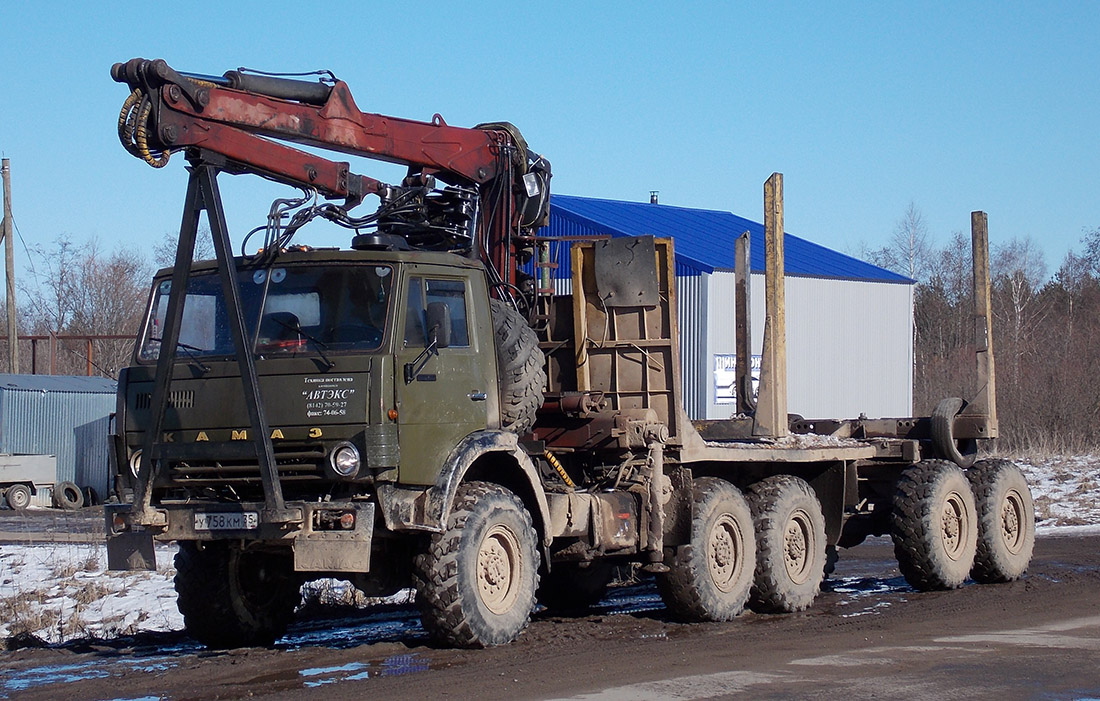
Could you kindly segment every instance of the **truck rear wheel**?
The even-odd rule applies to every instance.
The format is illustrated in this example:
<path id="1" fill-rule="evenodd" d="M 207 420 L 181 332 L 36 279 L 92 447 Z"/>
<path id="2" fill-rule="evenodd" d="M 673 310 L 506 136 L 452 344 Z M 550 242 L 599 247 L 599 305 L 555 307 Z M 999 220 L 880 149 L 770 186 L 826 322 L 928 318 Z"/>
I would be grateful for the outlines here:
<path id="1" fill-rule="evenodd" d="M 503 644 L 513 641 L 527 625 L 534 606 L 538 582 L 539 556 L 536 546 L 536 535 L 530 516 L 520 500 L 504 487 L 481 482 L 471 482 L 459 486 L 445 532 L 431 535 L 426 550 L 416 557 L 414 564 L 414 581 L 423 624 L 431 637 L 438 642 L 456 647 L 477 648 Z"/>
<path id="2" fill-rule="evenodd" d="M 9 507 L 14 510 L 23 510 L 29 506 L 31 499 L 31 493 L 29 487 L 24 484 L 17 484 L 8 487 L 5 493 L 5 499 Z"/>
<path id="3" fill-rule="evenodd" d="M 702 477 L 694 480 L 693 491 L 694 498 L 689 545 L 679 549 L 667 573 L 657 575 L 658 588 L 668 609 L 678 617 L 693 621 L 728 621 L 741 613 L 748 598 L 753 579 L 756 544 L 749 505 L 736 487 L 722 479 Z"/>
<path id="4" fill-rule="evenodd" d="M 977 544 L 978 518 L 974 498 L 965 472 L 953 463 L 941 460 L 926 460 L 906 469 L 899 479 L 894 497 L 891 533 L 900 570 L 910 585 L 921 591 L 959 588 L 968 576 L 974 563 Z"/>
<path id="5" fill-rule="evenodd" d="M 605 562 L 593 562 L 583 566 L 573 563 L 561 563 L 553 565 L 550 572 L 540 577 L 540 585 L 537 595 L 537 601 L 552 611 L 557 612 L 583 611 L 599 602 L 605 595 L 613 574 L 613 568 Z"/>
<path id="6" fill-rule="evenodd" d="M 538 339 L 535 333 L 518 312 L 501 300 L 489 299 L 496 343 L 502 428 L 521 435 L 528 433 L 535 422 L 535 413 L 542 406 L 546 381 L 543 355 L 538 346 Z"/>
<path id="7" fill-rule="evenodd" d="M 189 635 L 210 648 L 226 648 L 269 645 L 283 635 L 300 601 L 300 583 L 294 573 L 292 556 L 245 548 L 236 543 L 215 542 L 205 543 L 181 542 L 175 561 L 177 573 L 174 582 L 178 597 L 177 604 Z"/>
<path id="8" fill-rule="evenodd" d="M 1035 511 L 1026 478 L 1018 467 L 1008 460 L 994 459 L 978 461 L 967 473 L 975 498 L 978 517 L 978 537 L 975 561 L 970 575 L 977 581 L 983 583 L 1009 582 L 1019 578 L 1027 569 L 1033 552 L 1035 535 Z"/>
<path id="9" fill-rule="evenodd" d="M 749 502 L 753 513 L 757 543 L 756 569 L 750 604 L 754 610 L 773 613 L 790 613 L 807 609 L 816 597 L 824 576 L 826 561 L 826 539 L 823 513 L 817 497 L 810 485 L 800 478 L 788 475 L 776 475 L 753 484 L 749 490 Z"/>

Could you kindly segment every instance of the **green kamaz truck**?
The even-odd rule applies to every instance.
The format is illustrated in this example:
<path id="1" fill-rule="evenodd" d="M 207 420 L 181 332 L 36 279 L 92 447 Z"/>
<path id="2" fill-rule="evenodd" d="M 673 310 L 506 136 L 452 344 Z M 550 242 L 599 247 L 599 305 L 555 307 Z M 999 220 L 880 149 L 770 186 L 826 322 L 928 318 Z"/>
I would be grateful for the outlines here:
<path id="1" fill-rule="evenodd" d="M 810 607 L 838 549 L 890 533 L 904 577 L 921 591 L 1016 579 L 1029 566 L 1035 518 L 1027 482 L 1014 464 L 977 458 L 978 443 L 997 434 L 984 214 L 974 213 L 979 393 L 968 402 L 948 397 L 927 417 L 809 420 L 786 413 L 782 283 L 782 179 L 776 173 L 766 186 L 768 312 L 759 396 L 753 397 L 748 363 L 738 369 L 738 417 L 693 424 L 681 408 L 673 241 L 646 237 L 573 242 L 570 294 L 557 294 L 545 284 L 550 167 L 508 123 L 452 127 L 439 116 L 421 123 L 358 111 L 345 84 L 328 75 L 315 83 L 232 70 L 221 77 L 178 73 L 161 61 L 135 59 L 112 68 L 112 77 L 132 88 L 119 119 L 119 135 L 128 151 L 158 168 L 182 151 L 191 171 L 175 266 L 157 273 L 131 366 L 121 373 L 113 442 L 121 504 L 106 508 L 110 567 L 129 570 L 154 566 L 153 541 L 175 541 L 178 603 L 190 635 L 214 647 L 269 644 L 286 631 L 306 579 L 340 577 L 372 596 L 414 587 L 425 628 L 438 643 L 472 648 L 507 643 L 522 633 L 536 605 L 573 610 L 600 600 L 617 565 L 633 564 L 652 574 L 670 611 L 686 620 L 726 621 L 745 610 L 794 612 Z M 257 253 L 233 255 L 217 184 L 221 173 L 261 175 L 301 189 L 302 195 L 273 203 Z M 352 173 L 348 165 L 315 154 L 336 151 L 408 165 L 408 175 L 396 186 Z M 300 229 L 318 217 L 354 231 L 349 249 L 314 249 L 293 240 Z M 209 222 L 217 259 L 192 262 L 200 216 Z M 738 358 L 749 358 L 748 324 L 739 324 Z M 352 214 L 368 195 L 380 200 L 373 214 Z M 748 265 L 740 265 L 739 287 L 747 291 Z"/>

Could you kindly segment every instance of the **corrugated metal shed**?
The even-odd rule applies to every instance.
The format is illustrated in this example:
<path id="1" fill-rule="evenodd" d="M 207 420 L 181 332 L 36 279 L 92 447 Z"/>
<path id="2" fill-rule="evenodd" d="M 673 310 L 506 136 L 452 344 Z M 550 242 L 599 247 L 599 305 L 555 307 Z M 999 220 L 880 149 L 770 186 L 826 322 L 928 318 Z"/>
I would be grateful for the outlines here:
<path id="1" fill-rule="evenodd" d="M 552 194 L 550 224 L 543 233 L 552 236 L 571 236 L 600 233 L 616 236 L 650 235 L 675 238 L 677 264 L 689 268 L 697 274 L 718 270 L 733 271 L 735 264 L 733 241 L 747 230 L 751 236 L 751 267 L 754 272 L 763 272 L 765 261 L 763 225 L 724 211 L 693 209 L 656 204 L 620 201 Z M 787 233 L 784 240 L 785 272 L 791 276 L 830 278 L 911 284 L 911 279 Z"/>
<path id="2" fill-rule="evenodd" d="M 115 409 L 116 382 L 105 378 L 89 377 L 0 374 L 0 452 L 15 454 L 51 454 L 57 456 L 57 481 L 72 481 L 83 487 L 90 486 L 102 497 L 106 496 L 109 482 L 108 437 L 109 414 Z"/>

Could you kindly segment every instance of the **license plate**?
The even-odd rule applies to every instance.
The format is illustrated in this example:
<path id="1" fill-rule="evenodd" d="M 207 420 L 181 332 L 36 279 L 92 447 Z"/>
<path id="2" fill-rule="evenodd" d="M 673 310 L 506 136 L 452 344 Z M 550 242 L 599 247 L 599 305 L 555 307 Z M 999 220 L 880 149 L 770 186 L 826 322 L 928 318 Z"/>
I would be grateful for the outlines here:
<path id="1" fill-rule="evenodd" d="M 198 531 L 229 530 L 252 530 L 258 528 L 258 512 L 197 512 L 195 514 L 194 529 Z"/>

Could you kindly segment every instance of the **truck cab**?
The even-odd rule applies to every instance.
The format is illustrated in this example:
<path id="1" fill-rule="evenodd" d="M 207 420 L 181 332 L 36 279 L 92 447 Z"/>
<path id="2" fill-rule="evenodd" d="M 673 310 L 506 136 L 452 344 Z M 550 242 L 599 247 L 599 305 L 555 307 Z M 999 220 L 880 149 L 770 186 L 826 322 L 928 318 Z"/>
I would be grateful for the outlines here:
<path id="1" fill-rule="evenodd" d="M 308 500 L 359 497 L 377 482 L 432 485 L 447 454 L 466 434 L 500 426 L 491 329 L 484 270 L 471 260 L 444 253 L 431 254 L 379 251 L 303 251 L 283 253 L 271 266 L 250 265 L 237 258 L 237 273 L 244 315 L 256 357 L 257 373 L 285 497 Z M 255 459 L 226 459 L 213 453 L 215 446 L 250 441 L 249 423 L 216 263 L 196 263 L 187 288 L 163 438 L 178 452 L 159 473 L 154 488 L 158 498 L 184 501 L 215 496 L 228 501 L 263 497 L 260 473 Z M 171 281 L 169 268 L 157 273 L 133 362 L 120 379 L 118 461 L 124 487 L 132 488 L 148 417 Z"/>

